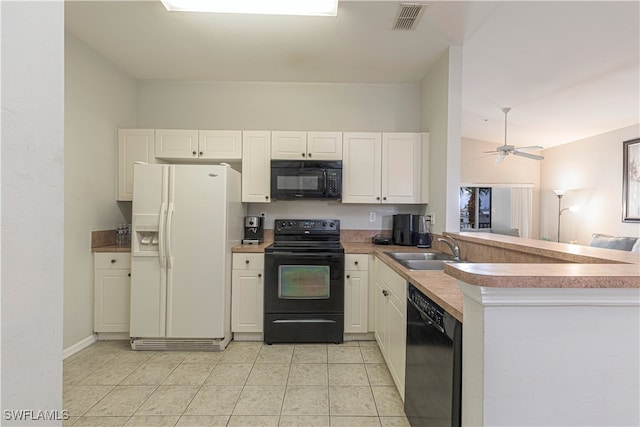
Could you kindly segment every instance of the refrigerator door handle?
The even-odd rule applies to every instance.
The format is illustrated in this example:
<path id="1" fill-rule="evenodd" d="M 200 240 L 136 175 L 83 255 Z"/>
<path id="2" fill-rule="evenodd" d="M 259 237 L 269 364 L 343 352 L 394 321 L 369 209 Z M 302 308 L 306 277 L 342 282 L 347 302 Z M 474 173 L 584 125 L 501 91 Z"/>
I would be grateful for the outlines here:
<path id="1" fill-rule="evenodd" d="M 166 267 L 170 268 L 173 266 L 172 245 L 172 232 L 173 222 L 174 202 L 169 202 L 168 209 L 166 231 L 166 254 L 168 263 Z"/>
<path id="2" fill-rule="evenodd" d="M 162 201 L 160 209 L 159 234 L 158 238 L 159 252 L 159 257 L 158 257 L 161 270 L 164 269 L 166 265 L 166 258 L 165 235 L 165 230 L 167 211 L 167 203 Z"/>

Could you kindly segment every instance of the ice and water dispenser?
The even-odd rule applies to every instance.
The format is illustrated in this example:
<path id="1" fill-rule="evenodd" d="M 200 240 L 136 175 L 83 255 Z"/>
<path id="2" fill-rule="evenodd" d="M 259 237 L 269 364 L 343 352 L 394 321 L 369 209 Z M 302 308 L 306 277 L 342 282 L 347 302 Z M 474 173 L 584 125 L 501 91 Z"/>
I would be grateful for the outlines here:
<path id="1" fill-rule="evenodd" d="M 137 256 L 157 256 L 159 252 L 159 215 L 149 214 L 137 214 L 133 216 L 132 233 L 132 255 Z"/>

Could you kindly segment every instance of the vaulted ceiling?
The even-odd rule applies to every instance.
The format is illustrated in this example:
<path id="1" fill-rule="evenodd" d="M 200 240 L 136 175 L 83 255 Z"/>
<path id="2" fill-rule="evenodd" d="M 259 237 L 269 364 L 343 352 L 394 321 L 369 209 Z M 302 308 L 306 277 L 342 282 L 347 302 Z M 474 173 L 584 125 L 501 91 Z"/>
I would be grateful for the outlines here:
<path id="1" fill-rule="evenodd" d="M 463 46 L 462 137 L 503 143 L 504 135 L 503 107 L 509 107 L 509 144 L 551 147 L 640 122 L 640 3 L 636 1 L 570 1 L 566 2 L 536 1 L 443 1 L 429 2 L 416 28 L 410 31 L 391 30 L 401 1 L 340 0 L 337 18 L 210 14 L 167 12 L 159 1 L 67 1 L 65 5 L 65 27 L 73 34 L 136 79 L 212 80 L 221 81 L 370 83 L 419 83 L 437 59 L 452 45 Z"/>

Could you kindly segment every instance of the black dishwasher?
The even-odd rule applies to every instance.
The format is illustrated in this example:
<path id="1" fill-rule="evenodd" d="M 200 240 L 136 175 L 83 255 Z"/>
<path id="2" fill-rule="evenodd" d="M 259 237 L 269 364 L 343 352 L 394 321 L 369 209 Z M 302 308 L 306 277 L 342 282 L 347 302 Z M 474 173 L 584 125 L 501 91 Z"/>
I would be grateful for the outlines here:
<path id="1" fill-rule="evenodd" d="M 444 309 L 423 294 L 415 287 L 408 282 L 406 358 L 405 385 L 405 413 L 412 427 L 433 427 L 448 426 L 459 427 L 461 423 L 462 338 L 462 324 Z"/>

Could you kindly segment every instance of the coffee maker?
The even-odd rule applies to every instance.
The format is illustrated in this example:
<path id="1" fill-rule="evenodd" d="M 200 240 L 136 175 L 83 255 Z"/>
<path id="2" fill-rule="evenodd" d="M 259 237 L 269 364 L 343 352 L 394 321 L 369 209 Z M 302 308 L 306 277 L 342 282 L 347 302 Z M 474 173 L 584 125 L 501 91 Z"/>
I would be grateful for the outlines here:
<path id="1" fill-rule="evenodd" d="M 426 216 L 410 214 L 397 214 L 393 216 L 393 243 L 397 245 L 413 246 L 417 246 L 421 248 L 431 248 L 432 239 L 429 220 Z"/>
<path id="2" fill-rule="evenodd" d="M 393 243 L 397 245 L 413 246 L 417 246 L 417 239 L 418 223 L 416 219 L 418 215 L 406 214 L 395 214 L 393 217 Z"/>
<path id="3" fill-rule="evenodd" d="M 260 216 L 246 216 L 244 223 L 244 237 L 241 244 L 261 244 L 264 240 L 264 229 L 263 218 Z"/>

